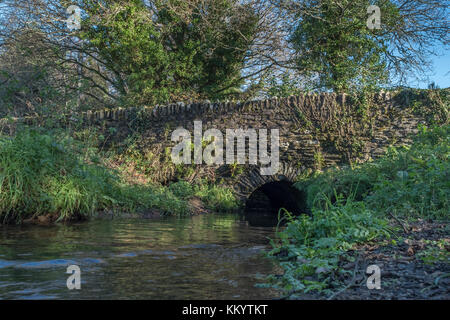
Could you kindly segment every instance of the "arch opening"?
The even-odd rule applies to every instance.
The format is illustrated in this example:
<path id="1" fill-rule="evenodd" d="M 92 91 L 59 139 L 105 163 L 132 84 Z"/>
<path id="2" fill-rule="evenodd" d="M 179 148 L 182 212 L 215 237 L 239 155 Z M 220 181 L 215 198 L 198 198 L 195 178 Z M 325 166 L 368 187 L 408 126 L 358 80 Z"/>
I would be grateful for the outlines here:
<path id="1" fill-rule="evenodd" d="M 292 182 L 286 181 L 272 181 L 261 186 L 254 191 L 248 198 L 245 205 L 245 213 L 247 217 L 251 217 L 255 219 L 264 219 L 264 217 L 276 220 L 280 208 L 284 208 L 290 212 L 297 215 L 310 212 L 306 206 L 306 199 L 305 194 L 294 187 Z"/>

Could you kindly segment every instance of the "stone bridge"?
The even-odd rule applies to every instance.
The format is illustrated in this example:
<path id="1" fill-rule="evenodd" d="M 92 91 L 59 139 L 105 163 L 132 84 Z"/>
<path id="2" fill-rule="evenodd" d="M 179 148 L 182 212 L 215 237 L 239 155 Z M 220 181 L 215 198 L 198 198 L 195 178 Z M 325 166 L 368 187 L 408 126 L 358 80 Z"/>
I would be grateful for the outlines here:
<path id="1" fill-rule="evenodd" d="M 419 123 L 426 123 L 425 119 L 413 111 L 404 100 L 396 99 L 396 93 L 387 92 L 375 94 L 365 105 L 358 102 L 356 98 L 343 94 L 339 95 L 331 93 L 307 94 L 285 98 L 243 102 L 175 104 L 145 108 L 114 109 L 84 113 L 78 118 L 72 116 L 68 119 L 71 124 L 94 125 L 113 137 L 109 140 L 118 143 L 134 133 L 139 133 L 138 148 L 144 150 L 151 150 L 159 159 L 159 165 L 167 162 L 167 153 L 176 143 L 171 141 L 171 135 L 174 130 L 181 127 L 194 133 L 194 121 L 202 121 L 203 132 L 208 129 L 217 129 L 224 133 L 230 129 L 279 129 L 279 147 L 280 162 L 279 171 L 271 175 L 261 175 L 260 165 L 244 165 L 240 167 L 229 165 L 216 165 L 212 166 L 195 164 L 187 165 L 183 168 L 174 166 L 169 175 L 161 175 L 161 182 L 177 179 L 176 172 L 186 170 L 189 180 L 207 177 L 232 186 L 238 198 L 246 202 L 248 206 L 257 206 L 266 201 L 265 205 L 273 207 L 285 207 L 295 212 L 301 210 L 301 195 L 291 186 L 298 176 L 309 170 L 321 170 L 327 167 L 370 160 L 382 154 L 388 145 L 410 142 L 408 136 L 416 131 Z M 155 168 L 155 172 L 168 170 Z"/>

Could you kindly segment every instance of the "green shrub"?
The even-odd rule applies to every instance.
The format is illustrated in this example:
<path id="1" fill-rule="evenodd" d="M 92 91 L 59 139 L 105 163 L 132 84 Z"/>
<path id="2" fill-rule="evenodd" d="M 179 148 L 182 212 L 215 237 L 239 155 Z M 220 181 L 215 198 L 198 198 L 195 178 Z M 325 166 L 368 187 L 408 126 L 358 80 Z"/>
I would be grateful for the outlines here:
<path id="1" fill-rule="evenodd" d="M 374 170 L 370 170 L 358 168 L 352 169 L 346 167 L 342 168 L 334 168 L 298 182 L 294 186 L 298 189 L 306 194 L 306 204 L 308 208 L 322 208 L 326 205 L 327 199 L 331 199 L 332 202 L 336 201 L 335 193 L 336 195 L 346 198 L 353 194 L 355 200 L 361 200 L 369 194 L 373 187 L 376 174 Z"/>
<path id="2" fill-rule="evenodd" d="M 273 248 L 269 255 L 276 256 L 280 261 L 285 274 L 280 277 L 271 277 L 269 285 L 287 290 L 291 294 L 298 292 L 307 292 L 311 290 L 329 290 L 337 272 L 349 272 L 337 269 L 339 260 L 345 258 L 351 260 L 345 253 L 356 244 L 390 236 L 388 222 L 392 215 L 406 219 L 416 218 L 429 219 L 440 219 L 448 221 L 450 210 L 448 199 L 450 192 L 449 133 L 450 127 L 447 125 L 430 129 L 422 126 L 411 147 L 389 148 L 385 156 L 373 162 L 362 164 L 353 168 L 332 169 L 308 178 L 304 178 L 294 186 L 307 193 L 307 206 L 312 210 L 312 218 L 306 215 L 294 217 L 287 211 L 282 219 L 287 221 L 286 227 L 276 234 L 280 242 L 272 242 Z M 423 255 L 424 261 L 433 261 L 446 258 L 438 255 L 435 251 Z"/>
<path id="3" fill-rule="evenodd" d="M 173 183 L 169 185 L 168 189 L 177 197 L 182 199 L 186 199 L 192 197 L 194 194 L 194 189 L 191 183 L 189 183 L 185 181 L 178 181 L 180 182 Z"/>
<path id="4" fill-rule="evenodd" d="M 399 216 L 430 219 L 448 219 L 450 211 L 448 197 L 450 193 L 450 164 L 449 160 L 450 150 L 450 125 L 427 130 L 424 126 L 410 148 L 392 149 L 379 161 L 380 173 L 371 193 L 366 199 L 369 206 L 376 209 L 382 213 L 391 212 Z"/>

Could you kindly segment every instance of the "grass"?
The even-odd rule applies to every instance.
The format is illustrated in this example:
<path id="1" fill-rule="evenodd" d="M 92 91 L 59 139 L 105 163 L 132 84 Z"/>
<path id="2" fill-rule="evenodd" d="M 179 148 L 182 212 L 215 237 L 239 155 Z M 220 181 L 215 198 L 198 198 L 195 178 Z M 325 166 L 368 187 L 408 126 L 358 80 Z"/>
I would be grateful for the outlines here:
<path id="1" fill-rule="evenodd" d="M 449 135 L 450 125 L 429 129 L 423 126 L 411 147 L 390 148 L 385 156 L 373 162 L 350 168 L 333 169 L 304 178 L 294 186 L 306 193 L 307 204 L 313 214 L 295 217 L 286 211 L 280 220 L 286 220 L 287 226 L 277 232 L 277 239 L 272 241 L 273 250 L 268 254 L 278 260 L 285 273 L 280 277 L 272 276 L 265 285 L 283 289 L 290 295 L 300 292 L 304 293 L 314 290 L 326 292 L 336 285 L 337 273 L 349 272 L 338 268 L 338 261 L 355 259 L 346 254 L 358 244 L 389 239 L 396 231 L 389 222 L 393 216 L 397 220 L 411 221 L 418 219 L 448 222 L 450 210 L 448 199 L 450 192 Z M 429 252 L 423 253 L 422 260 L 429 262 L 443 259 L 445 249 L 442 243 L 431 248 Z"/>
<path id="2" fill-rule="evenodd" d="M 166 186 L 151 183 L 141 184 L 131 184 L 122 178 L 120 172 L 106 167 L 100 157 L 102 153 L 97 149 L 81 142 L 60 131 L 54 134 L 37 129 L 22 129 L 14 137 L 0 136 L 0 223 L 17 223 L 42 215 L 56 216 L 58 221 L 87 218 L 103 210 L 113 210 L 119 212 L 140 212 L 155 209 L 163 214 L 180 215 L 187 215 L 191 213 L 189 199 L 195 196 L 203 200 L 211 210 L 227 210 L 238 207 L 231 190 L 225 188 L 207 185 L 195 186 L 182 182 Z"/>
<path id="3" fill-rule="evenodd" d="M 201 185 L 197 187 L 195 195 L 199 197 L 205 204 L 208 208 L 217 211 L 223 212 L 227 212 L 235 210 L 239 205 L 238 201 L 231 190 L 231 189 L 220 187 L 216 185 Z"/>

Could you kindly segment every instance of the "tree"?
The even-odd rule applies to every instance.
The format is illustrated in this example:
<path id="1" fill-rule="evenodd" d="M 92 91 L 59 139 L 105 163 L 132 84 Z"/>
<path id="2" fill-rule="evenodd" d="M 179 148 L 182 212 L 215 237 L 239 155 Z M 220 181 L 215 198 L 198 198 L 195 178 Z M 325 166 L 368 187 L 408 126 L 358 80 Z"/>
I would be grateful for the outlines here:
<path id="1" fill-rule="evenodd" d="M 31 26 L 45 35 L 45 41 L 59 49 L 56 64 L 77 70 L 78 82 L 73 89 L 83 95 L 90 94 L 104 104 L 149 105 L 179 101 L 206 99 L 221 99 L 240 91 L 245 78 L 242 73 L 249 58 L 254 60 L 255 54 L 251 49 L 257 35 L 257 28 L 263 27 L 253 2 L 242 3 L 238 0 L 156 0 L 152 1 L 134 0 L 101 1 L 87 0 L 69 1 L 25 0 L 7 0 L 8 13 L 1 16 L 0 40 L 7 39 L 14 41 L 14 34 Z M 78 5 L 81 9 L 82 15 L 81 30 L 69 30 L 66 21 L 67 17 L 66 8 L 70 5 Z"/>
<path id="2" fill-rule="evenodd" d="M 103 108 L 110 100 L 104 99 L 107 85 L 104 79 L 99 77 L 97 71 L 102 68 L 95 60 L 72 49 L 75 39 L 62 32 L 66 28 L 65 16 L 55 14 L 55 8 L 48 6 L 42 1 L 5 1 L 2 13 L 0 17 L 0 112 L 2 116 L 7 115 L 21 116 L 32 114 L 59 114 L 74 111 L 82 111 L 90 109 Z"/>
<path id="3" fill-rule="evenodd" d="M 95 52 L 98 57 L 114 75 L 114 87 L 128 102 L 150 104 L 184 100 L 191 98 L 212 98 L 219 99 L 228 93 L 219 89 L 226 86 L 239 87 L 240 72 L 243 67 L 245 53 L 251 43 L 256 22 L 251 10 L 233 0 L 185 1 L 154 1 L 148 5 L 138 0 L 128 0 L 113 3 L 107 6 L 95 1 L 84 1 L 83 11 L 89 16 L 83 21 L 80 38 L 86 41 L 86 46 L 83 50 Z"/>
<path id="4" fill-rule="evenodd" d="M 297 22 L 290 37 L 295 53 L 292 58 L 292 67 L 314 81 L 318 90 L 331 89 L 338 92 L 372 88 L 387 84 L 391 80 L 405 80 L 409 72 L 424 72 L 430 55 L 434 53 L 433 46 L 437 43 L 448 45 L 449 24 L 446 18 L 448 14 L 448 1 L 436 0 L 325 0 L 295 0 L 291 1 L 279 1 L 278 5 L 294 16 Z M 370 4 L 380 7 L 381 17 L 381 29 L 372 29 L 367 26 L 368 15 L 367 10 Z"/>
<path id="5" fill-rule="evenodd" d="M 423 74 L 427 69 L 430 55 L 435 53 L 435 43 L 442 43 L 445 47 L 449 44 L 448 0 L 198 0 L 56 0 L 3 0 L 0 17 L 0 64 L 15 55 L 3 55 L 20 41 L 19 35 L 31 30 L 41 36 L 33 38 L 32 46 L 53 48 L 44 55 L 36 54 L 36 60 L 44 63 L 47 74 L 60 74 L 49 81 L 59 96 L 67 99 L 64 104 L 82 110 L 121 104 L 130 105 L 151 105 L 180 101 L 208 99 L 212 100 L 249 99 L 262 94 L 288 94 L 299 89 L 346 91 L 371 89 L 404 80 L 410 73 Z M 71 4 L 81 7 L 81 30 L 69 30 L 67 23 L 68 14 L 66 10 Z M 367 25 L 369 5 L 377 5 L 381 10 L 381 29 L 370 29 Z M 4 68 L 0 81 L 9 81 L 13 69 Z M 267 82 L 274 90 L 267 89 Z"/>
<path id="6" fill-rule="evenodd" d="M 53 65 L 54 61 L 50 58 L 55 48 L 46 44 L 41 33 L 31 28 L 15 35 L 14 41 L 9 40 L 3 43 L 0 55 L 0 116 L 10 115 L 19 116 L 45 112 L 52 105 L 64 104 L 65 99 L 64 92 L 58 92 L 55 87 L 63 85 L 64 81 L 68 79 L 67 74 Z"/>

